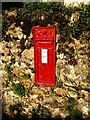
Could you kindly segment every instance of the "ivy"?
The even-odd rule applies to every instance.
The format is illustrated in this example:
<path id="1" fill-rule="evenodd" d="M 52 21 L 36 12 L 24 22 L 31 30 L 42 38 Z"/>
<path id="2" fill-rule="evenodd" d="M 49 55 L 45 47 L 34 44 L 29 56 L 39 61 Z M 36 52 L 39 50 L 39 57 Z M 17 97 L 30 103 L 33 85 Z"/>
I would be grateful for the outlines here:
<path id="1" fill-rule="evenodd" d="M 90 8 L 90 3 L 86 4 L 82 3 L 77 6 L 75 6 L 72 4 L 68 5 L 70 6 L 66 6 L 62 3 L 58 2 L 24 2 L 23 4 L 23 8 L 21 8 L 17 9 L 17 17 L 12 21 L 10 21 L 4 11 L 3 14 L 3 31 L 7 30 L 8 26 L 10 26 L 11 23 L 15 21 L 17 26 L 20 26 L 20 22 L 23 21 L 24 23 L 23 27 L 22 25 L 23 32 L 24 34 L 29 35 L 30 35 L 30 32 L 33 26 L 38 26 L 36 25 L 43 26 L 41 25 L 46 26 L 49 24 L 50 24 L 54 26 L 55 22 L 58 22 L 58 33 L 59 33 L 63 36 L 67 38 L 70 35 L 72 35 L 74 38 L 79 39 L 80 35 L 84 32 L 82 31 L 89 31 L 90 27 Z M 73 13 L 75 13 L 76 11 L 79 15 L 79 18 L 72 23 L 71 23 L 70 19 L 71 19 Z M 41 16 L 44 16 L 45 18 L 42 22 Z M 43 23 L 43 24 L 40 23 L 44 22 Z M 29 28 L 28 26 L 29 24 Z M 65 41 L 64 39 L 63 41 Z"/>

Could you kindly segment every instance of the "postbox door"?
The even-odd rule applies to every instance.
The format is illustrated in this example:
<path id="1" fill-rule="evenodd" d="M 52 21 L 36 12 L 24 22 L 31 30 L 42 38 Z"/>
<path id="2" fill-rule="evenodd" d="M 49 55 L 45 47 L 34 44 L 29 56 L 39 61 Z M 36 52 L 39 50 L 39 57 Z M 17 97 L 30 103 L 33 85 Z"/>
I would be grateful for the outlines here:
<path id="1" fill-rule="evenodd" d="M 36 77 L 35 82 L 37 84 L 52 85 L 56 84 L 55 83 L 55 52 L 54 47 L 49 45 L 49 44 L 44 45 L 48 47 L 40 46 L 39 45 L 36 49 L 36 61 L 37 59 L 35 66 L 36 64 L 36 71 L 34 72 L 36 72 L 35 76 L 36 74 L 35 79 Z"/>

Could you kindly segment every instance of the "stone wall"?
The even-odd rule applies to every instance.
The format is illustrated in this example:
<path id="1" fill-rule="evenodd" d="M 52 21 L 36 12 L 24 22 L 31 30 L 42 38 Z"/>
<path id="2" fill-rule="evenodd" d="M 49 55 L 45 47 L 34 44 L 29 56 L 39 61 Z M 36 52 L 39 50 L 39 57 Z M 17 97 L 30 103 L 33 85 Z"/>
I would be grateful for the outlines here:
<path id="1" fill-rule="evenodd" d="M 88 118 L 88 112 L 89 96 L 88 96 L 90 91 L 89 84 L 89 77 L 88 73 L 89 69 L 88 65 L 89 61 L 88 55 L 89 53 L 89 45 L 90 41 L 86 41 L 86 35 L 90 35 L 90 32 L 86 31 L 81 35 L 79 40 L 76 39 L 71 36 L 71 37 L 64 42 L 61 41 L 61 34 L 56 34 L 56 59 L 57 57 L 56 64 L 56 84 L 54 87 L 46 86 L 39 86 L 34 84 L 34 52 L 33 39 L 33 35 L 32 31 L 31 31 L 29 36 L 25 35 L 22 31 L 21 27 L 23 23 L 23 21 L 22 21 L 19 26 L 15 26 L 16 23 L 11 24 L 6 31 L 3 40 L 0 44 L 0 56 L 1 54 L 0 63 L 1 66 L 0 71 L 0 76 L 2 76 L 3 92 L 3 112 L 13 117 L 14 116 L 18 115 L 20 110 L 20 115 L 27 115 L 28 118 L 30 118 L 35 114 L 42 118 L 43 117 L 61 118 L 65 118 L 69 115 L 71 115 L 70 117 L 74 116 L 74 118 L 77 112 L 79 118 Z M 28 90 L 27 92 L 25 91 L 25 96 L 18 96 L 23 94 L 19 92 L 19 88 L 16 92 L 15 90 L 17 89 L 13 89 L 13 84 L 16 85 L 19 83 L 22 84 L 24 88 L 24 90 Z M 15 107 L 16 103 L 21 103 L 21 107 Z M 14 106 L 14 108 L 12 111 L 9 106 Z M 9 16 L 9 10 L 8 12 L 7 16 L 8 14 Z M 70 113 L 73 112 L 72 114 Z"/>

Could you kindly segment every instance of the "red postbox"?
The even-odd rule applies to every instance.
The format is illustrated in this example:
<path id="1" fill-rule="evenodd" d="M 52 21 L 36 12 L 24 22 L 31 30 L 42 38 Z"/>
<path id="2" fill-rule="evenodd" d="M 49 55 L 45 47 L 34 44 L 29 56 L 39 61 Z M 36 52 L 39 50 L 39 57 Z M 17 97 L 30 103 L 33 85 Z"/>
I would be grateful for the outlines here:
<path id="1" fill-rule="evenodd" d="M 56 46 L 55 48 L 56 44 L 56 28 L 54 27 L 34 27 L 33 30 L 34 46 L 34 60 L 35 76 L 35 84 L 39 84 L 44 85 L 54 86 L 55 84 L 55 65 L 56 67 L 55 63 L 56 64 L 55 60 L 56 56 Z"/>

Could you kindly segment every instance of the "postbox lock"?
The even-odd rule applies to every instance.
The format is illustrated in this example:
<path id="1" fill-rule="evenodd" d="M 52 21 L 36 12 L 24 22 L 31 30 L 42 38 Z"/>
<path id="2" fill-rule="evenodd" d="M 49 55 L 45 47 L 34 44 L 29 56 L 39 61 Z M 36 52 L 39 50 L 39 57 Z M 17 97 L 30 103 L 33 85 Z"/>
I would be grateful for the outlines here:
<path id="1" fill-rule="evenodd" d="M 39 67 L 42 68 L 42 66 Z"/>

